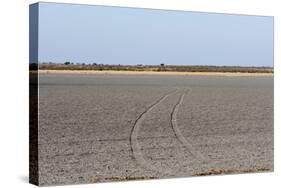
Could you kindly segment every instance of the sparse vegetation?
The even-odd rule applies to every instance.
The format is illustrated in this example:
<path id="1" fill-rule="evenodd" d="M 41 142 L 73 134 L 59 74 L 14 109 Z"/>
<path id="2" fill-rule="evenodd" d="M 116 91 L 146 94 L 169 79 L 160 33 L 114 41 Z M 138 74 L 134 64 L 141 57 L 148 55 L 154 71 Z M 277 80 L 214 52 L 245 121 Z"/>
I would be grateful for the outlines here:
<path id="1" fill-rule="evenodd" d="M 253 73 L 273 73 L 273 68 L 271 67 L 250 67 L 230 66 L 198 66 L 188 65 L 184 66 L 166 65 L 162 64 L 158 65 L 119 65 L 121 64 L 115 65 L 99 64 L 95 63 L 89 64 L 81 63 L 83 64 L 76 64 L 68 62 L 63 63 L 65 64 L 47 63 L 45 63 L 39 64 L 39 69 L 42 70 L 84 70 L 107 71 L 145 71 L 168 72 L 230 72 Z"/>
<path id="2" fill-rule="evenodd" d="M 119 176 L 111 176 L 113 177 L 109 177 L 101 178 L 95 177 L 90 180 L 90 183 L 95 183 L 109 181 L 121 181 L 136 180 L 143 180 L 156 179 L 156 177 L 150 176 L 123 176 L 125 177 Z"/>
<path id="3" fill-rule="evenodd" d="M 216 175 L 229 174 L 246 173 L 252 173 L 263 172 L 270 171 L 270 169 L 261 167 L 255 167 L 257 168 L 249 169 L 242 170 L 240 169 L 212 169 L 208 171 L 200 173 L 195 174 L 194 176 L 203 176 Z"/>

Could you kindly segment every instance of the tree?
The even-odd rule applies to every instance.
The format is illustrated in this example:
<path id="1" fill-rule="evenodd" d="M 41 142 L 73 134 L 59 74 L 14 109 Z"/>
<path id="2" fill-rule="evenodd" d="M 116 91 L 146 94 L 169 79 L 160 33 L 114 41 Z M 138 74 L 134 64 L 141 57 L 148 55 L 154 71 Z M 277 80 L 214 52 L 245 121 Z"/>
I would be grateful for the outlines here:
<path id="1" fill-rule="evenodd" d="M 66 65 L 69 65 L 71 63 L 67 61 L 68 62 L 63 63 Z"/>

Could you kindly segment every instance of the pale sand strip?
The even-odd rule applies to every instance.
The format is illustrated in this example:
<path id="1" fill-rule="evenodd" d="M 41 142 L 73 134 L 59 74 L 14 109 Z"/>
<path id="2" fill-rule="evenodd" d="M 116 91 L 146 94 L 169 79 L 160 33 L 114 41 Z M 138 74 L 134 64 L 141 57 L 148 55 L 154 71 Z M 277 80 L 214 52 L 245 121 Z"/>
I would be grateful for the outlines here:
<path id="1" fill-rule="evenodd" d="M 204 76 L 273 76 L 273 73 L 244 73 L 236 72 L 238 73 L 226 72 L 165 72 L 145 71 L 105 71 L 85 70 L 39 70 L 40 75 L 41 74 L 88 74 L 105 75 L 109 74 L 110 75 L 184 75 L 189 76 L 195 75 Z"/>

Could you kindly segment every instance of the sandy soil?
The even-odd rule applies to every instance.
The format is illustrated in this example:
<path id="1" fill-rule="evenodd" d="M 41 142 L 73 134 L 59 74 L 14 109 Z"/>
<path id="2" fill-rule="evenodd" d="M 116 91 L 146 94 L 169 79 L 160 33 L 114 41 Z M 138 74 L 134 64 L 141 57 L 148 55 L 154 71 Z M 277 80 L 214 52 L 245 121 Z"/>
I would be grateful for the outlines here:
<path id="1" fill-rule="evenodd" d="M 130 180 L 212 175 L 272 171 L 273 167 L 273 77 L 258 77 L 182 76 L 123 75 L 71 74 L 40 74 L 39 79 L 39 163 L 40 185 L 72 184 Z"/>
<path id="2" fill-rule="evenodd" d="M 238 73 L 224 72 L 165 72 L 145 71 L 100 71 L 88 70 L 90 71 L 84 70 L 83 71 L 77 70 L 39 70 L 39 73 L 44 74 L 93 74 L 102 75 L 106 74 L 121 75 L 188 75 L 194 75 L 205 76 L 203 75 L 210 76 L 257 76 L 273 76 L 273 74 L 271 73 L 242 73 L 236 72 Z"/>

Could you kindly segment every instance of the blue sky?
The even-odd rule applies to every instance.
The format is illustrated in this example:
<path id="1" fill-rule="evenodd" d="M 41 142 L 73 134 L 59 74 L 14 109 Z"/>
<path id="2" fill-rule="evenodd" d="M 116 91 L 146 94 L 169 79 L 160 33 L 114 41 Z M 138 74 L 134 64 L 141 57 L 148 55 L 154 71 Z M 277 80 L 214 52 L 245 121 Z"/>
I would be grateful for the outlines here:
<path id="1" fill-rule="evenodd" d="M 66 61 L 85 63 L 121 64 L 130 65 L 139 64 L 156 65 L 163 63 L 170 65 L 217 65 L 230 66 L 234 65 L 239 66 L 273 66 L 273 17 L 236 15 L 192 12 L 128 8 L 97 6 L 78 5 L 49 3 L 39 3 L 39 62 L 55 62 L 62 63 Z"/>

